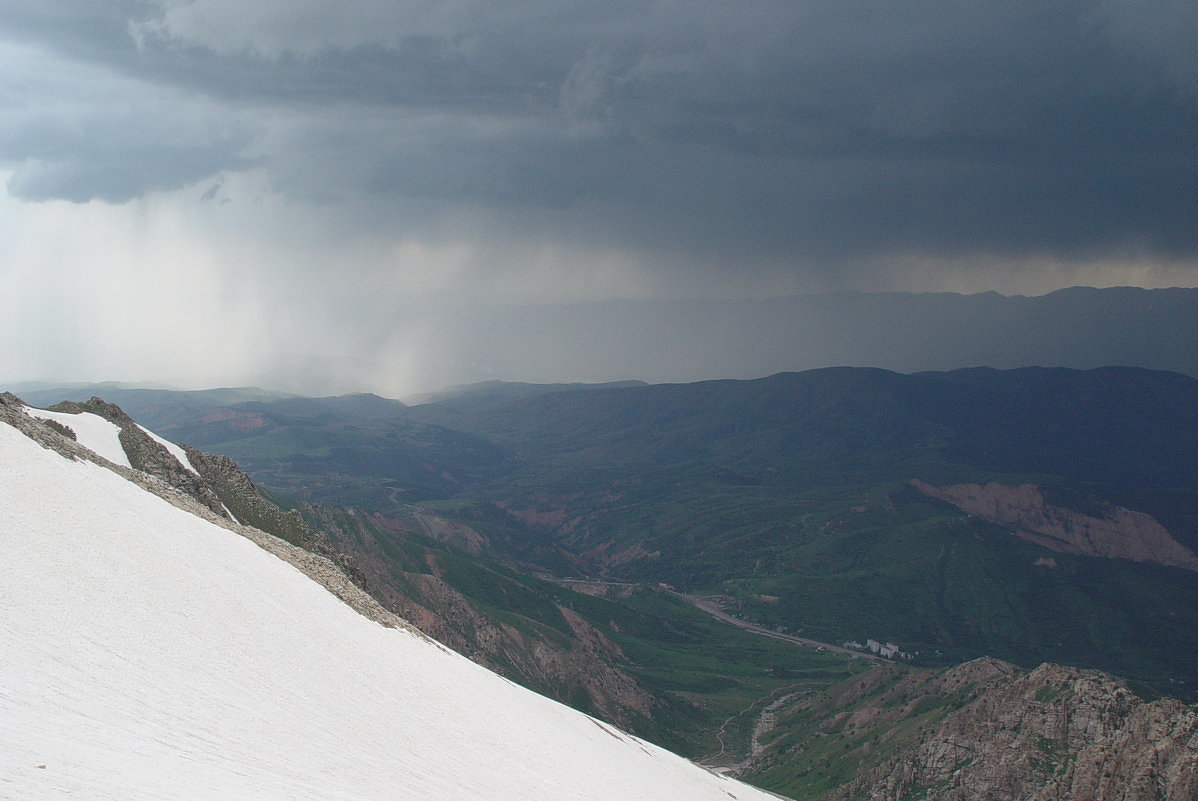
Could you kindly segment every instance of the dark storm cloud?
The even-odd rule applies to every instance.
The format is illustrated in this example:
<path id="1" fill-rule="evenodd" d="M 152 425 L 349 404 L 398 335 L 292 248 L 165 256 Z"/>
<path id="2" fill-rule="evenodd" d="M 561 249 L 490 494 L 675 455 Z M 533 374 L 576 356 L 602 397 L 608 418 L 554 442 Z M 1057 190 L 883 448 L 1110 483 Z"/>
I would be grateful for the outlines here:
<path id="1" fill-rule="evenodd" d="M 252 138 L 251 126 L 201 100 L 181 98 L 150 85 L 137 85 L 107 76 L 71 76 L 50 70 L 28 77 L 21 89 L 30 96 L 54 98 L 50 104 L 21 101 L 10 87 L 0 95 L 7 100 L 4 121 L 0 125 L 0 160 L 12 161 L 12 171 L 6 187 L 11 196 L 28 201 L 62 199 L 79 202 L 97 199 L 120 204 L 151 191 L 180 188 L 219 171 L 244 169 L 254 162 L 242 154 Z M 7 63 L 24 63 L 33 71 L 45 61 L 23 50 L 5 50 Z"/>
<path id="2" fill-rule="evenodd" d="M 893 252 L 1050 254 L 1089 258 L 1127 248 L 1187 258 L 1198 249 L 1194 124 L 1198 79 L 1190 50 L 1196 23 L 1166 2 L 1027 1 L 984 3 L 940 0 L 777 2 L 341 2 L 41 2 L 6 3 L 0 24 L 13 37 L 175 95 L 181 106 L 201 96 L 239 129 L 205 137 L 203 126 L 136 139 L 120 156 L 82 144 L 59 160 L 47 159 L 27 140 L 11 136 L 2 157 L 17 166 L 11 191 L 28 198 L 121 199 L 255 163 L 265 166 L 275 187 L 297 196 L 352 203 L 417 198 L 495 210 L 531 228 L 557 226 L 574 236 L 653 249 L 718 253 L 720 260 L 790 259 L 824 264 Z M 120 169 L 146 152 L 141 171 Z"/>
<path id="3" fill-rule="evenodd" d="M 0 40 L 6 71 L 0 82 L 0 164 L 7 163 L 12 171 L 6 187 L 10 196 L 29 201 L 62 199 L 80 203 L 95 199 L 119 204 L 153 191 L 175 189 L 224 170 L 241 170 L 254 163 L 243 152 L 253 137 L 253 127 L 240 115 L 194 93 L 181 93 L 133 70 L 115 71 L 111 67 L 126 60 L 132 49 L 126 15 L 146 8 L 146 3 L 11 3 L 0 9 Z"/>

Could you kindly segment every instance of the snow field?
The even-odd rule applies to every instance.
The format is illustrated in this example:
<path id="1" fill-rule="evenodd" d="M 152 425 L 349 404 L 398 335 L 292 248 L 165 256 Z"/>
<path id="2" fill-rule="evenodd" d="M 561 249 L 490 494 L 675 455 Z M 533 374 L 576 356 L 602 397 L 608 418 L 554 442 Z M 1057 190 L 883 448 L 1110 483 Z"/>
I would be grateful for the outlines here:
<path id="1" fill-rule="evenodd" d="M 71 461 L 41 447 L 8 425 L 0 425 L 0 777 L 0 799 L 172 800 L 177 799 L 418 799 L 422 801 L 595 801 L 602 799 L 661 801 L 756 800 L 774 797 L 708 771 L 508 682 L 437 645 L 404 631 L 385 628 L 355 613 L 301 573 L 238 535 L 183 512 L 96 464 Z"/>
<path id="2" fill-rule="evenodd" d="M 75 431 L 78 443 L 114 463 L 127 467 L 132 467 L 119 441 L 120 427 L 104 418 L 89 412 L 75 413 L 54 412 L 25 406 L 25 413 L 32 417 L 53 420 L 69 427 Z M 198 476 L 198 471 L 192 466 L 185 452 L 180 446 L 161 437 L 143 426 L 137 425 L 143 432 L 164 447 L 185 468 Z"/>
<path id="3" fill-rule="evenodd" d="M 119 440 L 120 427 L 94 413 L 66 413 L 26 407 L 25 411 L 29 416 L 45 420 L 53 420 L 72 429 L 76 433 L 77 442 L 113 463 L 126 467 L 132 467 Z"/>

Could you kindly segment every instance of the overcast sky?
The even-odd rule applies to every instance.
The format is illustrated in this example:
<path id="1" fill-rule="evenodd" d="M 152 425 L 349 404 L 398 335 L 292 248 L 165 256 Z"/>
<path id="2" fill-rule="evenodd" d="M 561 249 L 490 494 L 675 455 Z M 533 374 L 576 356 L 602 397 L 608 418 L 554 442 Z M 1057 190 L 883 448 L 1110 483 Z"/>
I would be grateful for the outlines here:
<path id="1" fill-rule="evenodd" d="M 6 341 L 0 379 L 158 380 L 188 385 L 286 382 L 322 372 L 321 389 L 368 388 L 394 395 L 428 388 L 431 362 L 456 358 L 411 321 L 435 309 L 629 299 L 762 297 L 843 290 L 982 291 L 1035 294 L 1070 285 L 1196 286 L 1198 276 L 1198 15 L 1181 0 L 660 0 L 3 0 L 0 4 L 0 322 Z"/>

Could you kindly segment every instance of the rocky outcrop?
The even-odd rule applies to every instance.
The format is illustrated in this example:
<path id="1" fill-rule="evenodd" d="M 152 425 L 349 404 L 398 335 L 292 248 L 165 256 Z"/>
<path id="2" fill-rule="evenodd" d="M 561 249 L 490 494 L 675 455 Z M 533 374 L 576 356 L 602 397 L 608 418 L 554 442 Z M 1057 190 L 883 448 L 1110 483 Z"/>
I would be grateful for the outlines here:
<path id="1" fill-rule="evenodd" d="M 225 516 L 224 504 L 214 491 L 195 473 L 188 469 L 159 442 L 154 439 L 119 407 L 95 397 L 84 403 L 67 401 L 54 405 L 51 410 L 74 414 L 83 413 L 95 414 L 118 426 L 120 443 L 133 468 L 160 479 L 192 497 L 216 514 Z"/>
<path id="2" fill-rule="evenodd" d="M 110 462 L 50 425 L 25 413 L 25 403 L 7 391 L 0 396 L 0 423 L 9 424 L 43 446 L 67 458 L 92 462 L 110 470 L 181 509 L 240 535 L 293 566 L 359 613 L 385 626 L 404 629 L 423 636 L 417 629 L 381 605 L 353 578 L 338 564 L 328 557 L 304 549 L 252 526 L 242 524 L 214 511 L 191 494 L 154 475 Z"/>
<path id="3" fill-rule="evenodd" d="M 112 465 L 88 449 L 78 444 L 74 431 L 60 424 L 54 425 L 49 421 L 37 419 L 26 414 L 24 402 L 10 392 L 4 392 L 0 397 L 0 421 L 11 425 L 41 445 L 71 459 L 81 459 L 101 462 L 107 466 Z"/>
<path id="4" fill-rule="evenodd" d="M 926 495 L 951 504 L 967 513 L 1012 529 L 1017 536 L 1058 552 L 1162 564 L 1198 571 L 1198 556 L 1175 539 L 1170 532 L 1150 515 L 1099 501 L 1096 509 L 1085 512 L 1049 503 L 1038 486 L 1027 484 L 1013 486 L 994 483 L 957 485 L 937 487 L 915 479 L 911 484 Z"/>
<path id="5" fill-rule="evenodd" d="M 208 484 L 212 486 L 223 503 L 238 521 L 258 528 L 306 550 L 326 556 L 333 556 L 333 551 L 325 534 L 307 525 L 297 510 L 285 510 L 263 497 L 254 483 L 230 457 L 204 452 L 187 445 L 182 445 L 189 461 Z"/>
<path id="6" fill-rule="evenodd" d="M 1190 801 L 1198 797 L 1198 710 L 1173 699 L 1145 702 L 1109 675 L 1046 663 L 1033 671 L 994 676 L 982 682 L 979 694 L 920 739 L 914 748 L 866 772 L 827 798 L 878 801 L 906 798 L 944 801 Z M 951 682 L 953 670 L 944 677 Z"/>
<path id="7" fill-rule="evenodd" d="M 416 510 L 411 514 L 419 526 L 422 534 L 432 539 L 459 549 L 474 556 L 482 556 L 488 549 L 490 544 L 487 538 L 474 528 L 459 521 L 450 520 Z"/>
<path id="8" fill-rule="evenodd" d="M 314 553 L 330 557 L 333 553 L 326 536 L 308 526 L 296 510 L 286 511 L 263 497 L 250 478 L 228 457 L 207 453 L 186 445 L 181 445 L 189 464 L 185 466 L 163 445 L 151 436 L 118 406 L 95 397 L 84 403 L 66 401 L 52 407 L 53 411 L 95 414 L 118 426 L 121 446 L 134 469 L 159 479 L 195 499 L 219 517 L 233 517 L 236 521 L 254 527 Z"/>

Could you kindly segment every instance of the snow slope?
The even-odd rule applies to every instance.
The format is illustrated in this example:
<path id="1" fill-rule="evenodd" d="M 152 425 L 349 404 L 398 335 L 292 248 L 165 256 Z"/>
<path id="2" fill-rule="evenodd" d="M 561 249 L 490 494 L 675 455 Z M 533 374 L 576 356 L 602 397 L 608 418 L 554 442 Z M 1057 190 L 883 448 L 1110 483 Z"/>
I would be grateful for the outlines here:
<path id="1" fill-rule="evenodd" d="M 52 420 L 70 428 L 75 432 L 78 443 L 115 464 L 127 467 L 131 466 L 129 460 L 119 439 L 120 427 L 98 415 L 88 412 L 75 413 L 57 412 L 27 407 L 24 413 L 42 420 Z"/>
<path id="2" fill-rule="evenodd" d="M 362 617 L 290 566 L 236 534 L 183 512 L 99 465 L 65 459 L 0 422 L 0 798 L 165 801 L 177 799 L 275 799 L 565 801 L 644 799 L 650 801 L 759 801 L 773 796 L 719 776 L 524 689 L 413 633 L 385 628 Z"/>
<path id="3" fill-rule="evenodd" d="M 119 440 L 120 427 L 98 415 L 88 412 L 58 412 L 30 407 L 24 407 L 25 414 L 39 419 L 56 421 L 72 429 L 79 443 L 112 462 L 127 467 L 131 466 L 128 456 Z M 139 429 L 162 446 L 185 468 L 198 476 L 198 471 L 192 466 L 185 452 L 180 446 L 161 437 L 143 426 L 138 425 Z"/>

